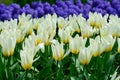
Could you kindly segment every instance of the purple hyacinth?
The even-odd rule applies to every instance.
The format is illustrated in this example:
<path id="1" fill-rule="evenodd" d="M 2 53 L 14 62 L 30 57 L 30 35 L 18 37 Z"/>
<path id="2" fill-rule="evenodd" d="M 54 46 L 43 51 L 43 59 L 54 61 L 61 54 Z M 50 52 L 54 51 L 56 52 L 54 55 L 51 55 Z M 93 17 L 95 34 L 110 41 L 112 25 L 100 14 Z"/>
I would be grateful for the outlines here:
<path id="1" fill-rule="evenodd" d="M 41 1 L 37 2 L 33 2 L 30 4 L 26 4 L 25 6 L 21 7 L 20 6 L 20 5 L 13 3 L 8 6 L 4 5 L 5 4 L 0 4 L 0 20 L 4 21 L 5 20 L 9 20 L 11 18 L 19 18 L 17 17 L 23 13 L 30 14 L 31 14 L 33 18 L 36 18 L 41 17 L 47 14 L 52 14 L 56 13 L 58 17 L 59 16 L 63 17 L 65 18 L 69 16 L 69 15 L 73 15 L 74 14 L 78 15 L 82 13 L 85 18 L 89 18 L 88 17 L 89 12 L 97 12 L 103 14 L 101 15 L 110 14 L 115 14 L 113 15 L 117 14 L 120 18 L 120 1 L 118 0 L 113 0 L 109 1 L 105 0 L 87 0 L 87 3 L 84 4 L 80 1 L 82 0 L 76 0 L 74 4 L 73 0 L 67 0 L 65 1 L 61 0 L 57 0 L 55 4 L 50 5 L 48 2 L 42 3 Z M 8 14 L 8 18 L 7 16 Z"/>
<path id="2" fill-rule="evenodd" d="M 13 19 L 17 19 L 18 18 L 18 14 L 14 14 L 12 17 Z"/>
<path id="3" fill-rule="evenodd" d="M 33 13 L 32 17 L 34 18 L 38 18 L 38 14 L 37 10 L 34 10 Z"/>
<path id="4" fill-rule="evenodd" d="M 5 14 L 0 15 L 0 20 L 2 21 L 6 20 L 10 20 L 12 18 L 10 14 L 5 13 Z"/>
<path id="5" fill-rule="evenodd" d="M 116 14 L 116 10 L 115 9 L 111 7 L 107 7 L 106 9 L 107 13 L 112 14 Z"/>
<path id="6" fill-rule="evenodd" d="M 43 9 L 44 8 L 39 7 L 36 9 L 38 16 L 39 17 L 40 17 L 44 15 L 45 13 Z"/>

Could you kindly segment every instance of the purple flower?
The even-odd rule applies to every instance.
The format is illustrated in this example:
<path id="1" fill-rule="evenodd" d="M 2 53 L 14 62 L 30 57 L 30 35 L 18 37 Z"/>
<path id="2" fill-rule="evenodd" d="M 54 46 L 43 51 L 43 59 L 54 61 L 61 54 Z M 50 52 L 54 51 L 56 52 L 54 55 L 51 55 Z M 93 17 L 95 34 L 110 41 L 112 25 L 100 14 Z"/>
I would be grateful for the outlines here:
<path id="1" fill-rule="evenodd" d="M 20 5 L 14 3 L 9 6 L 12 7 L 15 9 L 20 9 Z"/>
<path id="2" fill-rule="evenodd" d="M 22 8 L 31 8 L 29 4 L 27 4 Z"/>
<path id="3" fill-rule="evenodd" d="M 47 2 L 46 1 L 43 5 L 44 8 L 48 6 L 50 7 L 50 4 Z"/>
<path id="4" fill-rule="evenodd" d="M 88 13 L 84 13 L 83 11 L 82 16 L 87 19 L 88 19 Z"/>
<path id="5" fill-rule="evenodd" d="M 111 6 L 110 2 L 106 1 L 105 0 L 104 5 L 105 8 Z"/>
<path id="6" fill-rule="evenodd" d="M 70 15 L 74 15 L 72 14 L 78 15 L 78 11 L 77 13 L 74 9 L 68 9 L 68 14 Z"/>
<path id="7" fill-rule="evenodd" d="M 0 8 L 5 8 L 7 6 L 4 4 L 0 4 Z"/>
<path id="8" fill-rule="evenodd" d="M 107 12 L 106 10 L 102 10 L 102 12 L 101 12 L 103 16 L 108 13 Z"/>
<path id="9" fill-rule="evenodd" d="M 32 2 L 31 7 L 31 8 L 36 9 L 37 7 L 41 7 L 42 9 L 43 5 L 40 1 L 38 2 Z"/>
<path id="10" fill-rule="evenodd" d="M 43 9 L 44 8 L 39 7 L 36 9 L 38 13 L 38 17 L 40 17 L 44 15 L 45 13 Z"/>
<path id="11" fill-rule="evenodd" d="M 32 15 L 34 11 L 32 10 L 34 9 L 26 9 L 26 14 L 31 14 Z"/>
<path id="12" fill-rule="evenodd" d="M 116 10 L 115 9 L 111 7 L 107 7 L 106 10 L 109 14 L 116 14 Z"/>
<path id="13" fill-rule="evenodd" d="M 12 17 L 13 19 L 17 19 L 18 18 L 18 14 L 14 14 Z"/>
<path id="14" fill-rule="evenodd" d="M 7 6 L 3 4 L 0 4 L 0 14 L 1 20 L 9 19 L 10 17 L 15 18 L 19 17 L 17 16 L 23 13 L 30 14 L 31 14 L 33 18 L 36 18 L 44 16 L 47 14 L 51 14 L 56 13 L 57 15 L 65 18 L 69 16 L 69 15 L 73 15 L 74 14 L 79 15 L 81 12 L 85 18 L 88 18 L 88 15 L 90 11 L 95 12 L 101 13 L 103 15 L 108 14 L 106 13 L 111 14 L 118 14 L 116 15 L 120 16 L 120 1 L 118 0 L 113 0 L 109 1 L 105 0 L 87 0 L 87 3 L 82 5 L 81 0 L 76 0 L 75 5 L 73 1 L 74 0 L 65 0 L 67 1 L 61 0 L 57 0 L 55 4 L 51 5 L 47 2 L 43 3 L 40 2 L 42 1 L 36 2 L 32 2 L 32 4 L 27 4 L 21 8 L 18 4 L 12 3 L 11 5 Z M 9 17 L 7 18 L 6 19 L 6 15 L 7 13 Z"/>
<path id="15" fill-rule="evenodd" d="M 34 10 L 33 13 L 32 17 L 34 18 L 38 18 L 38 14 L 37 10 Z"/>
<path id="16" fill-rule="evenodd" d="M 118 0 L 112 0 L 111 3 L 111 5 L 112 7 L 117 9 L 117 5 L 120 5 L 120 1 Z"/>
<path id="17" fill-rule="evenodd" d="M 25 13 L 25 10 L 24 9 L 19 9 L 17 13 L 18 14 L 19 14 L 22 15 L 20 14 Z"/>
<path id="18" fill-rule="evenodd" d="M 54 9 L 55 11 L 57 8 L 57 7 L 54 3 L 52 6 Z"/>
<path id="19" fill-rule="evenodd" d="M 0 20 L 2 21 L 6 20 L 10 20 L 11 19 L 11 15 L 9 14 L 3 14 L 1 15 L 0 16 Z"/>
<path id="20" fill-rule="evenodd" d="M 72 5 L 69 6 L 70 9 L 74 9 L 77 13 L 81 13 L 82 9 L 81 10 L 78 6 Z"/>
<path id="21" fill-rule="evenodd" d="M 68 6 L 73 5 L 73 2 L 69 1 L 65 1 L 65 4 Z"/>
<path id="22" fill-rule="evenodd" d="M 111 4 L 114 5 L 119 4 L 120 2 L 119 0 L 111 0 Z"/>
<path id="23" fill-rule="evenodd" d="M 82 4 L 81 1 L 82 0 L 76 0 L 76 4 Z"/>
<path id="24" fill-rule="evenodd" d="M 57 15 L 65 18 L 69 16 L 68 15 L 67 9 L 63 10 L 62 8 L 58 8 L 56 11 L 56 13 Z"/>
<path id="25" fill-rule="evenodd" d="M 64 3 L 66 2 L 58 1 L 60 2 L 56 2 L 56 6 L 58 7 L 62 7 L 64 9 L 69 7 Z"/>
<path id="26" fill-rule="evenodd" d="M 62 6 L 64 2 L 60 1 L 58 1 L 55 3 L 57 7 L 61 7 Z"/>
<path id="27" fill-rule="evenodd" d="M 96 8 L 96 11 L 94 12 L 102 13 L 104 11 L 100 8 Z"/>
<path id="28" fill-rule="evenodd" d="M 100 0 L 94 0 L 93 2 L 93 6 L 96 7 L 97 5 L 102 3 L 104 1 Z"/>
<path id="29" fill-rule="evenodd" d="M 38 2 L 32 2 L 31 6 L 34 10 L 37 6 Z"/>
<path id="30" fill-rule="evenodd" d="M 88 13 L 91 9 L 91 6 L 87 4 L 83 6 L 83 11 L 84 13 Z"/>
<path id="31" fill-rule="evenodd" d="M 103 4 L 98 4 L 98 6 L 96 7 L 104 9 L 105 7 L 105 5 Z"/>
<path id="32" fill-rule="evenodd" d="M 87 3 L 87 4 L 92 6 L 93 5 L 93 1 L 92 0 L 88 0 Z"/>
<path id="33" fill-rule="evenodd" d="M 7 11 L 12 12 L 14 11 L 14 8 L 10 6 L 7 6 L 5 10 L 9 10 Z"/>
<path id="34" fill-rule="evenodd" d="M 44 8 L 45 14 L 53 14 L 55 11 L 53 7 L 47 6 Z"/>

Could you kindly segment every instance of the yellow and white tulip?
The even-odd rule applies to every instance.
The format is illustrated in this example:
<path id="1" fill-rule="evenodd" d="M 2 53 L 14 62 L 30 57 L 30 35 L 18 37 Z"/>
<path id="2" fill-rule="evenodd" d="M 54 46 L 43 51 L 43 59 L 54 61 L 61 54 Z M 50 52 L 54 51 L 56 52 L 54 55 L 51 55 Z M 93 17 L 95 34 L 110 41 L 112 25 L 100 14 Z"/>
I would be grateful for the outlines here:
<path id="1" fill-rule="evenodd" d="M 60 38 L 63 43 L 69 43 L 70 38 L 71 36 L 70 37 L 70 32 L 69 32 L 65 29 L 66 30 L 62 29 L 59 29 L 58 34 Z"/>
<path id="2" fill-rule="evenodd" d="M 91 52 L 91 48 L 89 47 L 85 48 L 87 47 L 85 47 L 81 49 L 79 55 L 78 59 L 80 63 L 80 64 L 85 65 L 89 64 L 90 61 L 92 56 Z"/>
<path id="3" fill-rule="evenodd" d="M 26 38 L 24 43 L 23 44 L 23 50 L 20 51 L 21 64 L 24 70 L 30 70 L 34 61 L 34 57 L 35 57 L 37 51 L 40 49 L 44 52 L 44 45 L 45 44 L 41 43 L 40 44 L 36 46 L 35 44 L 35 40 L 37 40 L 33 38 L 33 35 L 31 35 L 27 38 Z"/>
<path id="4" fill-rule="evenodd" d="M 4 30 L 0 35 L 0 44 L 2 47 L 2 51 L 4 56 L 7 57 L 8 57 L 13 55 L 16 43 L 16 35 L 15 30 L 10 29 L 8 30 Z"/>
<path id="5" fill-rule="evenodd" d="M 89 20 L 88 18 L 87 22 L 90 26 L 95 28 L 99 28 L 106 25 L 107 24 L 108 14 L 106 14 L 103 18 L 102 15 L 103 14 L 97 13 L 98 12 L 92 13 L 90 11 L 89 16 Z"/>
<path id="6" fill-rule="evenodd" d="M 70 24 L 68 25 L 71 25 L 73 30 L 75 31 L 73 32 L 77 32 L 80 33 L 80 28 L 77 22 L 77 16 L 75 15 L 71 16 L 70 14 L 69 18 L 69 22 Z"/>
<path id="7" fill-rule="evenodd" d="M 55 40 L 55 42 L 54 40 L 51 46 L 52 48 L 52 53 L 53 59 L 55 59 L 57 61 L 61 61 L 64 57 L 64 52 L 63 43 L 59 43 L 59 42 Z"/>
<path id="8" fill-rule="evenodd" d="M 81 36 L 80 38 L 79 35 L 77 35 L 73 38 L 71 37 L 70 39 L 69 46 L 71 53 L 76 54 L 78 54 L 81 49 L 81 48 L 85 47 L 86 41 L 86 37 L 84 40 Z"/>
<path id="9" fill-rule="evenodd" d="M 109 44 L 109 46 L 107 47 L 105 51 L 108 52 L 110 52 L 112 49 L 116 40 L 116 38 L 113 38 L 112 35 L 108 35 L 104 37 L 103 36 L 104 40 L 105 38 L 106 40 Z"/>

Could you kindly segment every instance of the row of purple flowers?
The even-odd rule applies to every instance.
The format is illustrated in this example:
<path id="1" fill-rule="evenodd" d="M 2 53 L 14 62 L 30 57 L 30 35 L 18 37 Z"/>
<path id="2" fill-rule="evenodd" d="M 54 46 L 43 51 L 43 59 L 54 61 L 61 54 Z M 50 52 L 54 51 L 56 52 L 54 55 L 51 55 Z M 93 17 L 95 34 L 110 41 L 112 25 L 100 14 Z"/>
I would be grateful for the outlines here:
<path id="1" fill-rule="evenodd" d="M 38 2 L 34 2 L 31 4 L 26 4 L 26 5 L 22 7 L 21 8 L 19 4 L 15 4 L 15 3 L 8 5 L 10 6 L 3 5 L 5 4 L 0 4 L 0 20 L 2 21 L 6 20 L 10 20 L 12 18 L 18 18 L 18 15 L 23 14 L 21 13 L 31 14 L 33 18 L 37 18 L 43 16 L 47 14 L 51 14 L 56 13 L 57 15 L 65 18 L 69 16 L 70 15 L 76 14 L 77 15 L 81 13 L 83 14 L 83 17 L 88 18 L 88 14 L 90 11 L 93 12 L 98 12 L 102 14 L 103 15 L 107 14 L 105 13 L 111 14 L 115 14 L 113 15 L 117 14 L 120 18 L 120 1 L 118 0 L 113 0 L 109 1 L 105 0 L 88 0 L 87 3 L 83 4 L 82 4 L 80 0 L 76 0 L 75 4 L 72 0 L 63 1 L 59 0 L 54 3 L 56 4 L 50 5 L 48 2 L 44 3 Z"/>

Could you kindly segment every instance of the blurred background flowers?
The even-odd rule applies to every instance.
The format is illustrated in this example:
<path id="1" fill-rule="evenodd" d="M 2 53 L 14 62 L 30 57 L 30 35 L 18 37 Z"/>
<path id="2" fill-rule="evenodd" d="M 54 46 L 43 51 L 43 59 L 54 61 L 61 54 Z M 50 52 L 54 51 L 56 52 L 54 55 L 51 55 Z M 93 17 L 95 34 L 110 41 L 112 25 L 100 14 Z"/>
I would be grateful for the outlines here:
<path id="1" fill-rule="evenodd" d="M 97 12 L 102 14 L 103 15 L 107 14 L 111 14 L 115 15 L 116 13 L 120 18 L 120 1 L 118 0 L 21 0 L 23 1 L 19 0 L 3 0 L 0 2 L 5 4 L 0 4 L 0 20 L 2 21 L 6 20 L 10 20 L 11 18 L 15 19 L 13 18 L 18 18 L 18 14 L 19 15 L 23 13 L 27 14 L 31 14 L 33 18 L 36 18 L 41 17 L 47 14 L 51 14 L 56 13 L 58 17 L 59 16 L 63 17 L 65 18 L 69 16 L 70 15 L 74 15 L 72 14 L 79 15 L 81 12 L 83 16 L 83 17 L 88 18 L 88 13 L 91 12 Z"/>

